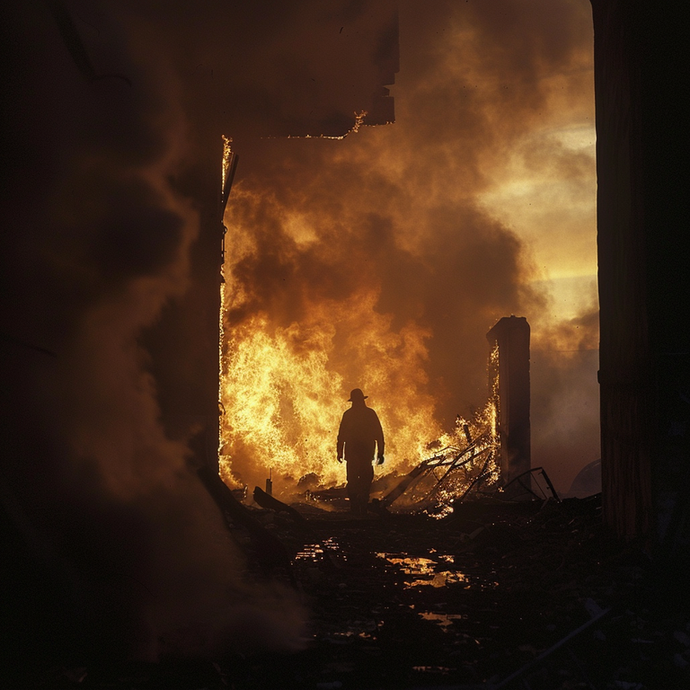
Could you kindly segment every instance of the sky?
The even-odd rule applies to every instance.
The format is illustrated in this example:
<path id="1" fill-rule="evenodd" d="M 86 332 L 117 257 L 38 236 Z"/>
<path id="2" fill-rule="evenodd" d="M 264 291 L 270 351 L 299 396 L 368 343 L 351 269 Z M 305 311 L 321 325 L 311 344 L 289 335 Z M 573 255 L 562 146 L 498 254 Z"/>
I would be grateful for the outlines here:
<path id="1" fill-rule="evenodd" d="M 222 135 L 231 136 L 241 163 L 228 207 L 225 312 L 226 354 L 241 364 L 224 401 L 226 412 L 249 407 L 241 392 L 255 390 L 257 379 L 243 373 L 266 372 L 285 421 L 283 449 L 313 449 L 328 444 L 351 389 L 359 383 L 391 432 L 387 468 L 402 470 L 415 462 L 412 452 L 486 401 L 486 333 L 498 318 L 515 312 L 532 324 L 533 464 L 546 464 L 557 485 L 567 486 L 579 467 L 598 457 L 592 56 L 590 4 L 580 1 L 400 2 L 398 68 L 392 3 L 351 1 L 253 2 L 105 2 L 24 0 L 2 4 L 3 157 L 0 319 L 2 358 L 2 504 L 28 553 L 63 588 L 55 619 L 67 612 L 84 643 L 150 660 L 165 652 L 223 647 L 293 649 L 302 645 L 306 612 L 287 590 L 243 579 L 243 556 L 225 535 L 218 511 L 189 470 L 191 432 L 171 433 L 171 409 L 187 395 L 170 372 L 190 369 L 197 344 L 213 333 L 198 331 L 190 315 L 205 308 L 198 300 L 199 277 L 218 268 L 200 250 L 217 195 Z M 248 481 L 263 481 L 269 460 L 257 461 L 263 446 L 244 431 L 234 435 L 233 466 Z M 395 124 L 353 128 L 358 114 L 379 100 L 386 84 L 395 100 Z M 336 466 L 334 455 L 305 455 L 291 473 Z M 305 420 L 319 420 L 316 446 L 299 437 Z M 158 343 L 175 342 L 172 355 Z"/>

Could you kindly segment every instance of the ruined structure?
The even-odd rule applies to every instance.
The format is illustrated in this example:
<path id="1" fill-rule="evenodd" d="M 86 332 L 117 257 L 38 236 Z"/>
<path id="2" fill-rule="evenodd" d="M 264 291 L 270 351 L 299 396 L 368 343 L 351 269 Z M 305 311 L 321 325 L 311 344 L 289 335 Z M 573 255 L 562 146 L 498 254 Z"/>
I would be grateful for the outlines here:
<path id="1" fill-rule="evenodd" d="M 512 315 L 499 320 L 487 334 L 487 338 L 495 350 L 491 360 L 490 371 L 490 386 L 497 412 L 496 423 L 500 444 L 500 467 L 502 484 L 506 485 L 520 475 L 530 470 L 531 466 L 530 439 L 530 328 L 526 318 Z"/>
<path id="2" fill-rule="evenodd" d="M 155 380 L 161 412 L 161 419 L 170 438 L 187 440 L 197 460 L 218 470 L 219 384 L 219 325 L 221 268 L 224 250 L 232 250 L 223 244 L 223 212 L 229 191 L 226 186 L 218 195 L 218 169 L 198 166 L 189 177 L 194 187 L 184 188 L 185 194 L 195 200 L 202 230 L 190 251 L 190 281 L 188 289 L 164 310 L 154 327 L 146 334 L 145 345 L 151 356 L 150 370 Z M 367 111 L 365 125 L 383 125 L 394 121 L 394 100 L 387 87 L 393 84 L 399 68 L 398 17 L 394 3 L 387 1 L 369 6 L 369 20 L 380 28 L 371 47 L 372 62 L 369 74 L 359 77 L 371 81 L 371 92 L 366 96 L 355 92 L 341 112 L 328 112 L 328 117 L 302 120 L 287 118 L 282 124 L 253 122 L 257 129 L 250 136 L 319 136 L 342 137 L 353 127 L 355 120 L 353 113 Z M 220 137 L 210 138 L 207 128 L 205 137 L 197 143 L 202 161 L 220 160 L 224 147 Z M 224 111 L 222 115 L 222 132 L 241 139 L 243 120 Z"/>

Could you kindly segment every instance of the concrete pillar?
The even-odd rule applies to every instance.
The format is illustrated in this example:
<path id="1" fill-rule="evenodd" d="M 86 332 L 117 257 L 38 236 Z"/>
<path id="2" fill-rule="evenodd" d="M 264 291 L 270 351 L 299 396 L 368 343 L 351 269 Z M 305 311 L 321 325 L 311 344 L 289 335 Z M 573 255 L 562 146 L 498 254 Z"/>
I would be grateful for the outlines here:
<path id="1" fill-rule="evenodd" d="M 504 486 L 517 476 L 531 468 L 530 395 L 530 327 L 525 317 L 510 316 L 500 319 L 487 334 L 487 339 L 497 351 L 492 354 L 489 376 L 490 390 L 497 408 L 496 425 L 500 443 L 500 459 L 501 481 Z M 524 484 L 530 486 L 527 477 Z"/>

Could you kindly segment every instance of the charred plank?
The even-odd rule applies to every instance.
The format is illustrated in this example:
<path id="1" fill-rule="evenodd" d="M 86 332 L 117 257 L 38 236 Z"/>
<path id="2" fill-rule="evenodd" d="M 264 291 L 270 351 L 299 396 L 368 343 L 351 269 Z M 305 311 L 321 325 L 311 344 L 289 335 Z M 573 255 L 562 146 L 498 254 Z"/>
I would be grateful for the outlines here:
<path id="1" fill-rule="evenodd" d="M 213 469 L 207 466 L 203 466 L 197 470 L 198 476 L 222 513 L 230 530 L 235 526 L 244 528 L 251 539 L 252 551 L 257 562 L 263 569 L 270 570 L 277 567 L 289 567 L 290 560 L 286 547 L 277 537 L 263 527 L 239 501 L 233 496 L 232 492 Z"/>

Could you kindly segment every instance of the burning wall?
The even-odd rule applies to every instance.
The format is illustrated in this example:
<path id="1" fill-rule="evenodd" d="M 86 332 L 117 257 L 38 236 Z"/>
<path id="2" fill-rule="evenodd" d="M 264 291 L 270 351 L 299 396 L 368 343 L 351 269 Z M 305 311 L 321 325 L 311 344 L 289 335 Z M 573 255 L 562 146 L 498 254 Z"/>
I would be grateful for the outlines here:
<path id="1" fill-rule="evenodd" d="M 492 387 L 493 401 L 497 408 L 496 422 L 500 445 L 500 458 L 501 478 L 504 485 L 531 469 L 530 385 L 530 328 L 525 317 L 503 317 L 487 334 L 487 339 L 493 348 L 490 365 L 490 383 Z"/>

